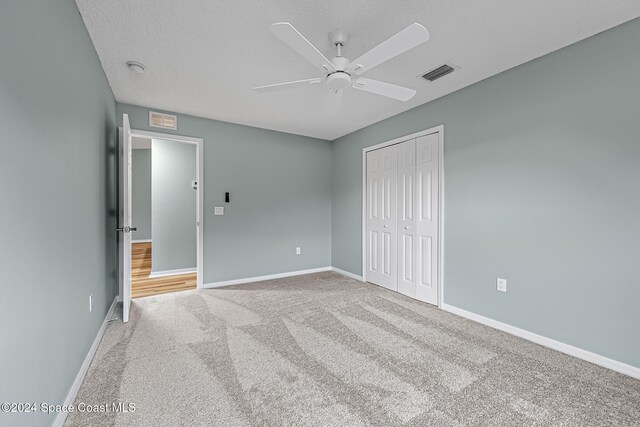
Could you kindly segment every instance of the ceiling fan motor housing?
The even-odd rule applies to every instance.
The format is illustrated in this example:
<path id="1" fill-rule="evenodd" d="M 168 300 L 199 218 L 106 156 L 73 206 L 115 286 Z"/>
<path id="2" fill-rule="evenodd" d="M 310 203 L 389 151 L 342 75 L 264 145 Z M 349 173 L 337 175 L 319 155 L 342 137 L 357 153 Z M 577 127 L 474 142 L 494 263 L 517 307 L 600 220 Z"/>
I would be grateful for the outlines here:
<path id="1" fill-rule="evenodd" d="M 330 89 L 334 90 L 345 89 L 351 85 L 351 76 L 345 71 L 350 62 L 348 58 L 342 57 L 335 57 L 331 59 L 331 63 L 336 67 L 337 71 L 332 73 L 327 76 L 327 85 Z"/>
<path id="2" fill-rule="evenodd" d="M 332 64 L 333 64 L 337 71 L 346 71 L 347 68 L 350 63 L 350 61 L 348 58 L 340 56 L 336 56 L 338 57 L 335 57 L 330 60 Z"/>

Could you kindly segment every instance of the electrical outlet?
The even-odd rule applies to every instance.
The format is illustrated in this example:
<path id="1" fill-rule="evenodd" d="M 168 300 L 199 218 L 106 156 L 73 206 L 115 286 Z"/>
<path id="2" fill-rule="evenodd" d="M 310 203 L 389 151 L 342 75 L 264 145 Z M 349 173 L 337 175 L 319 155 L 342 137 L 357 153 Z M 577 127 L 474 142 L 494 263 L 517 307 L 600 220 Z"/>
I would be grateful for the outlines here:
<path id="1" fill-rule="evenodd" d="M 214 215 L 224 215 L 224 207 L 214 207 Z"/>
<path id="2" fill-rule="evenodd" d="M 296 247 L 296 254 L 299 255 L 301 254 L 301 249 L 300 247 Z"/>
<path id="3" fill-rule="evenodd" d="M 93 296 L 91 293 L 89 296 L 89 312 L 92 312 L 93 304 Z"/>
<path id="4" fill-rule="evenodd" d="M 497 278 L 497 290 L 503 292 L 507 292 L 507 280 L 502 278 Z"/>

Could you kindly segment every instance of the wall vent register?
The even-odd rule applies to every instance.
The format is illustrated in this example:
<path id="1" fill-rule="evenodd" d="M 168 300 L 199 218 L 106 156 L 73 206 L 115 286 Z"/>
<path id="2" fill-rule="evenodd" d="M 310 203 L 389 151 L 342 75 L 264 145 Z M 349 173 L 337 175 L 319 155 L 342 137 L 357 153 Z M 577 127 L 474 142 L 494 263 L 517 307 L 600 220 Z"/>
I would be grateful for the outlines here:
<path id="1" fill-rule="evenodd" d="M 149 126 L 152 127 L 165 129 L 172 130 L 177 130 L 177 116 L 173 115 L 156 112 L 150 111 L 149 114 Z"/>

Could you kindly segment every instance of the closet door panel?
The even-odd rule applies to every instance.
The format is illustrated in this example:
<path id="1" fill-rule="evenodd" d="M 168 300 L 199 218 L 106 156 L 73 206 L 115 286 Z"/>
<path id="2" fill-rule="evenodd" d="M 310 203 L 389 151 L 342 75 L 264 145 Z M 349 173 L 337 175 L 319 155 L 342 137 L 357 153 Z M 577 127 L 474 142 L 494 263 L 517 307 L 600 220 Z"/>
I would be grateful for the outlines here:
<path id="1" fill-rule="evenodd" d="M 367 153 L 367 211 L 366 215 L 367 225 L 367 240 L 366 273 L 368 281 L 393 290 L 397 290 L 397 196 L 397 158 L 395 145 Z"/>
<path id="2" fill-rule="evenodd" d="M 438 228 L 439 214 L 438 210 L 439 190 L 439 134 L 435 133 L 417 138 L 416 145 L 417 204 L 418 208 L 416 221 L 417 239 L 419 243 L 417 249 L 417 269 L 416 298 L 432 304 L 438 304 L 438 253 L 437 249 L 438 239 Z"/>
<path id="3" fill-rule="evenodd" d="M 398 245 L 398 291 L 413 298 L 416 296 L 416 187 L 416 139 L 397 144 L 397 160 L 398 216 L 397 223 Z"/>

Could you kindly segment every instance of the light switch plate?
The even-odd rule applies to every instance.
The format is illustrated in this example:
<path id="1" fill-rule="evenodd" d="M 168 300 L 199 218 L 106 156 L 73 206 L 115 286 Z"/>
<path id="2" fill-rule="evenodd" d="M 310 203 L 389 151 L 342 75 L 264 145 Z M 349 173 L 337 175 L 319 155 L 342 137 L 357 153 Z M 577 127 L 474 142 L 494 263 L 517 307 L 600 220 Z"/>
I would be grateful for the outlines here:
<path id="1" fill-rule="evenodd" d="M 224 215 L 224 207 L 214 207 L 214 215 Z"/>

